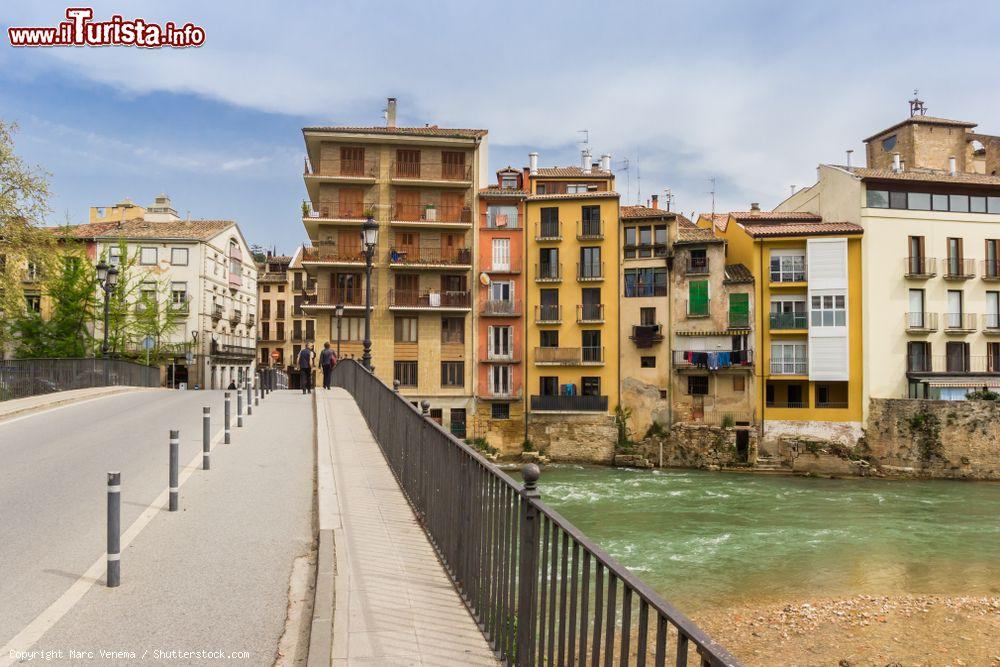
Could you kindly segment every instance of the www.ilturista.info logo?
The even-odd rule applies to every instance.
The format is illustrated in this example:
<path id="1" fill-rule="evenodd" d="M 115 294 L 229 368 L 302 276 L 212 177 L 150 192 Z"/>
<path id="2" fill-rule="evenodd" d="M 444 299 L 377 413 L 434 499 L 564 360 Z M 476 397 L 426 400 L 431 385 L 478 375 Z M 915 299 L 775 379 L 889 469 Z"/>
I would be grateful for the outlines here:
<path id="1" fill-rule="evenodd" d="M 73 7 L 65 11 L 66 20 L 53 27 L 8 27 L 8 34 L 11 45 L 15 47 L 96 46 L 132 46 L 146 48 L 181 48 L 201 46 L 205 40 L 205 29 L 189 22 L 180 27 L 171 21 L 161 25 L 138 18 L 128 20 L 119 15 L 114 15 L 107 21 L 93 22 L 93 8 Z"/>

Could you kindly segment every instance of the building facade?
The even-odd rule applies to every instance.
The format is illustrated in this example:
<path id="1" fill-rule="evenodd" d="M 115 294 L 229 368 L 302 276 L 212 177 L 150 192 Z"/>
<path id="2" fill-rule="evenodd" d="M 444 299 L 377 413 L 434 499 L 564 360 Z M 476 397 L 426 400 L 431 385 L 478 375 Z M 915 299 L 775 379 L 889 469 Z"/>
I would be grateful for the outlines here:
<path id="1" fill-rule="evenodd" d="M 316 297 L 315 281 L 302 266 L 303 248 L 299 247 L 293 256 L 268 256 L 258 264 L 258 295 L 259 307 L 258 364 L 264 367 L 274 367 L 284 369 L 294 365 L 303 346 L 309 344 L 318 344 L 321 348 L 324 341 L 317 341 L 315 333 L 315 320 L 306 314 L 304 306 Z"/>
<path id="2" fill-rule="evenodd" d="M 362 336 L 365 307 L 365 267 L 360 234 L 361 225 L 369 215 L 380 227 L 371 283 L 373 309 L 371 325 L 373 371 L 389 385 L 398 380 L 401 393 L 414 402 L 429 399 L 433 417 L 464 438 L 474 406 L 474 342 L 472 286 L 476 253 L 473 215 L 479 183 L 485 182 L 487 133 L 483 130 L 396 126 L 396 99 L 389 99 L 386 127 L 306 127 L 303 131 L 308 156 L 304 177 L 309 200 L 303 207 L 303 223 L 313 246 L 303 255 L 302 267 L 316 280 L 316 297 L 302 307 L 316 322 L 316 335 L 322 340 L 335 340 L 337 323 L 334 314 L 337 304 L 345 307 L 340 329 L 345 340 Z"/>

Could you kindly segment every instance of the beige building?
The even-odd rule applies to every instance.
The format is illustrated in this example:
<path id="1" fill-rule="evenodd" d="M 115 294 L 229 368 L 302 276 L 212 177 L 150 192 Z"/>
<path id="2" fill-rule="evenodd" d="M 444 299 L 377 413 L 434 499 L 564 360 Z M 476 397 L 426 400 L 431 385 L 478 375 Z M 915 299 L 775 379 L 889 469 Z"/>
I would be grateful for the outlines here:
<path id="1" fill-rule="evenodd" d="M 371 337 L 374 372 L 387 384 L 399 380 L 401 392 L 410 400 L 430 399 L 432 415 L 462 437 L 473 408 L 475 374 L 472 286 L 476 253 L 473 216 L 479 184 L 486 181 L 487 143 L 486 130 L 396 126 L 396 99 L 389 100 L 385 127 L 304 127 L 307 160 L 304 179 L 309 201 L 303 206 L 303 223 L 313 245 L 303 255 L 302 267 L 316 280 L 316 297 L 303 308 L 316 322 L 316 337 L 336 340 L 335 306 L 343 304 L 342 339 L 354 341 L 363 338 L 365 299 L 365 269 L 360 236 L 361 225 L 369 214 L 380 227 L 371 284 L 373 308 Z"/>
<path id="2" fill-rule="evenodd" d="M 866 139 L 868 167 L 820 164 L 818 183 L 794 194 L 776 208 L 780 211 L 810 211 L 828 219 L 852 222 L 864 228 L 862 270 L 863 297 L 864 405 L 867 419 L 870 399 L 917 397 L 962 399 L 969 390 L 985 386 L 1000 388 L 1000 178 L 1000 138 L 974 132 L 975 124 L 920 115 L 919 105 L 910 117 Z"/>
<path id="3" fill-rule="evenodd" d="M 322 348 L 322 341 L 317 341 L 315 334 L 315 320 L 306 313 L 305 306 L 316 298 L 315 279 L 309 276 L 302 266 L 303 247 L 299 247 L 293 256 L 267 256 L 264 262 L 259 262 L 258 294 L 260 318 L 258 341 L 258 364 L 263 367 L 285 368 L 294 364 L 303 345 L 313 343 Z"/>

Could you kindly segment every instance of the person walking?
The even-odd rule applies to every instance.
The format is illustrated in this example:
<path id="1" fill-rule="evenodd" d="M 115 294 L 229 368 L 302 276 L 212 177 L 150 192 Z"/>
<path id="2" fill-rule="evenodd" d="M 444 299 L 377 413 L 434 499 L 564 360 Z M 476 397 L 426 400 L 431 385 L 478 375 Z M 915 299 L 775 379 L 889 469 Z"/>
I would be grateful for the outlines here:
<path id="1" fill-rule="evenodd" d="M 313 352 L 307 345 L 299 352 L 298 363 L 300 371 L 300 382 L 303 394 L 312 392 L 311 380 L 313 365 Z"/>
<path id="2" fill-rule="evenodd" d="M 335 356 L 334 352 L 331 348 L 331 343 L 328 341 L 324 343 L 324 347 L 319 356 L 319 363 L 322 370 L 323 378 L 323 388 L 329 390 L 331 386 L 331 377 Z"/>

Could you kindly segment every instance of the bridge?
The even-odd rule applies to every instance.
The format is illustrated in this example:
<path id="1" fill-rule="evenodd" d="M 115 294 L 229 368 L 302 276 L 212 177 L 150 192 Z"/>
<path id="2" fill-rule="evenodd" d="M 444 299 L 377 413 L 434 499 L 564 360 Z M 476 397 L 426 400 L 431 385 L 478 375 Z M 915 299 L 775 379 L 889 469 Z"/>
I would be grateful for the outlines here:
<path id="1" fill-rule="evenodd" d="M 224 429 L 224 392 L 150 389 L 85 389 L 29 399 L 0 402 L 0 500 L 6 533 L 0 547 L 5 576 L 0 581 L 0 666 L 48 655 L 56 662 L 74 660 L 68 651 L 92 652 L 92 659 L 141 660 L 144 651 L 176 651 L 153 660 L 204 664 L 224 657 L 254 664 L 470 664 L 739 665 L 737 659 L 539 498 L 539 469 L 529 464 L 516 480 L 449 433 L 354 361 L 346 360 L 333 372 L 336 388 L 311 395 L 246 386 L 231 394 L 232 429 Z M 121 586 L 109 589 L 104 494 L 107 471 L 121 472 Z M 168 479 L 168 432 L 178 430 L 180 472 Z M 169 511 L 169 487 L 177 488 L 178 512 Z"/>

